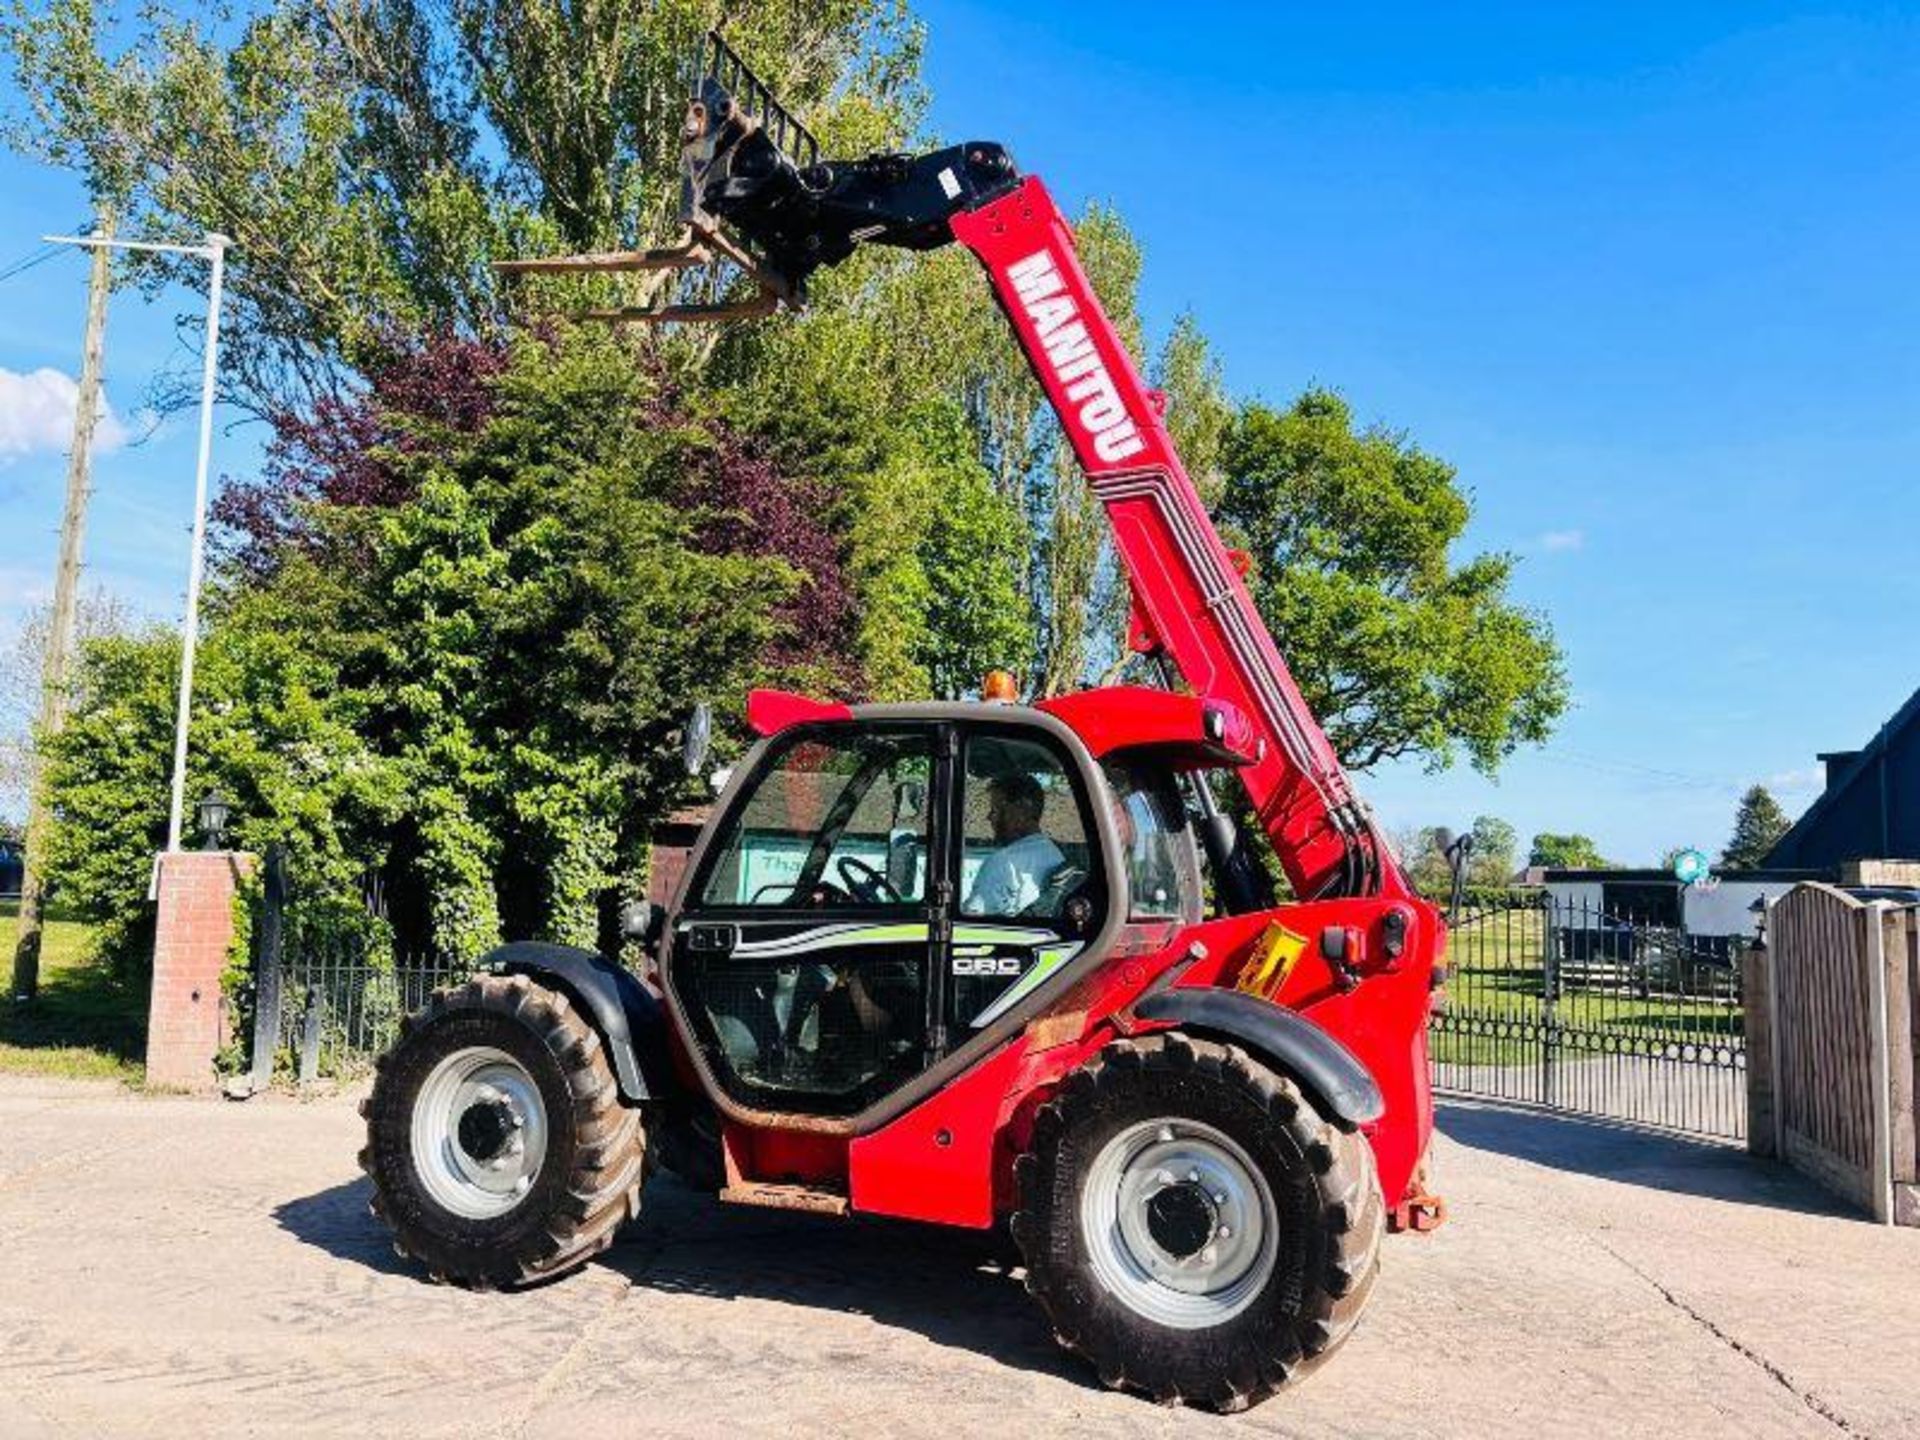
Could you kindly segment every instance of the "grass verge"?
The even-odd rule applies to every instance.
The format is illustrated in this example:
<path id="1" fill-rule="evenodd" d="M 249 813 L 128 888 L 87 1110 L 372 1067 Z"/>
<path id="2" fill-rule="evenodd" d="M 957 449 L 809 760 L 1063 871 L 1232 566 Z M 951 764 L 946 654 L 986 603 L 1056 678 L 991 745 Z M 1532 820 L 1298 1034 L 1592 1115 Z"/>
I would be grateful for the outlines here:
<path id="1" fill-rule="evenodd" d="M 44 930 L 38 997 L 31 1003 L 15 1003 L 0 986 L 0 1073 L 114 1079 L 136 1085 L 142 1082 L 148 995 L 119 985 L 110 973 L 89 959 L 91 927 L 54 909 Z M 18 926 L 18 901 L 0 901 L 0 981 L 10 980 Z"/>

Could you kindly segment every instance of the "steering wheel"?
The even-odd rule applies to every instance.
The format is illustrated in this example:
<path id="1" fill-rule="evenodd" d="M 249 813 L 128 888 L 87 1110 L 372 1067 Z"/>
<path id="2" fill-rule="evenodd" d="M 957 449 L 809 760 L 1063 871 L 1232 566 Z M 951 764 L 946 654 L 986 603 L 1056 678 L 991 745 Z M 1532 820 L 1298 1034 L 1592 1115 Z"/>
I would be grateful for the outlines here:
<path id="1" fill-rule="evenodd" d="M 836 868 L 857 901 L 862 904 L 903 903 L 903 898 L 884 874 L 873 866 L 852 856 L 844 856 L 837 861 Z"/>

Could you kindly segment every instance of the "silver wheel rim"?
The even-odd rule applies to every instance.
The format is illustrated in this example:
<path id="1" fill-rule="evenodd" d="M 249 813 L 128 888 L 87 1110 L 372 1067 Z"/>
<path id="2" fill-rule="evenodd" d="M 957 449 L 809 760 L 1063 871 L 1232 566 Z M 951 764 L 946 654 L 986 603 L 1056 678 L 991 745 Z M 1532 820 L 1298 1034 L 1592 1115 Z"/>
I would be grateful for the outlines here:
<path id="1" fill-rule="evenodd" d="M 1198 1329 L 1216 1326 L 1244 1311 L 1264 1290 L 1277 1263 L 1278 1212 L 1268 1182 L 1244 1148 L 1214 1127 L 1189 1120 L 1163 1119 L 1138 1123 L 1119 1132 L 1094 1156 L 1082 1191 L 1080 1219 L 1092 1267 L 1103 1286 L 1137 1315 L 1173 1329 Z"/>
<path id="2" fill-rule="evenodd" d="M 530 1189 L 545 1160 L 548 1131 L 547 1113 L 537 1083 L 523 1065 L 507 1053 L 494 1047 L 469 1047 L 450 1054 L 429 1074 L 414 1104 L 410 1146 L 417 1175 L 431 1198 L 448 1211 L 467 1219 L 494 1218 L 514 1208 Z"/>

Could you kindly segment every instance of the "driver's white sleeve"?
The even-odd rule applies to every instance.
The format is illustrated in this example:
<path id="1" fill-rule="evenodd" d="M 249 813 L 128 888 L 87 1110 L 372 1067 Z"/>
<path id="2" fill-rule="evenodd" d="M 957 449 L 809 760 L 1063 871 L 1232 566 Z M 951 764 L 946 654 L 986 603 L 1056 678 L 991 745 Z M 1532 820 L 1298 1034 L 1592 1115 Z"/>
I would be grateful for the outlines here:
<path id="1" fill-rule="evenodd" d="M 1018 897 L 1018 882 L 1010 860 L 1004 851 L 998 851 L 988 858 L 977 873 L 972 887 L 963 905 L 963 912 L 972 915 L 1009 915 L 1016 912 Z"/>

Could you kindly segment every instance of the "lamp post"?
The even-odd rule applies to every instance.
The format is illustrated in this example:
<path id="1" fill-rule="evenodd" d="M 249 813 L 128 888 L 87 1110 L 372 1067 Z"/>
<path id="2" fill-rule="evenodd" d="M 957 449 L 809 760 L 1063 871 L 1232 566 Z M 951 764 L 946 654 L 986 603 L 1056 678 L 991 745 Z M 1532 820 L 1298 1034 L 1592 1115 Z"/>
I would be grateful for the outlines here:
<path id="1" fill-rule="evenodd" d="M 201 245 L 123 240 L 90 236 L 45 236 L 46 242 L 195 256 L 209 261 L 210 271 L 194 513 L 186 606 L 182 632 L 183 650 L 177 700 L 175 740 L 166 851 L 175 853 L 181 848 L 188 728 L 198 627 L 199 598 L 203 572 L 209 462 L 219 326 L 226 249 L 231 242 L 227 236 L 209 231 Z"/>
<path id="2" fill-rule="evenodd" d="M 202 849 L 208 851 L 219 851 L 225 847 L 226 829 L 231 812 L 231 806 L 216 786 L 208 790 L 197 804 L 197 818 L 203 838 Z"/>

